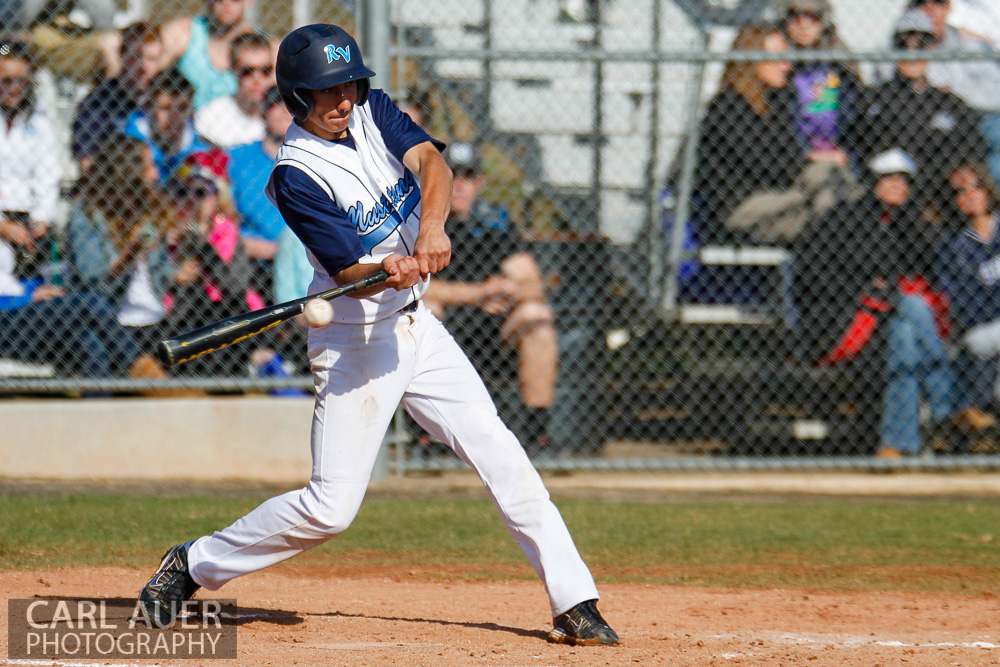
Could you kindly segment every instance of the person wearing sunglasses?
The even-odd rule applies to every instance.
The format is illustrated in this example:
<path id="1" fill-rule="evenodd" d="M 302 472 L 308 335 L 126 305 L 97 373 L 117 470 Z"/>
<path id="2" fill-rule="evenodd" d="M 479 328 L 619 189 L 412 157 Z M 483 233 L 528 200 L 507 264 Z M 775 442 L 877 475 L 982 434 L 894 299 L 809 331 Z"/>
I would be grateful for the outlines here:
<path id="1" fill-rule="evenodd" d="M 272 51 L 268 39 L 258 33 L 249 33 L 233 39 L 233 70 L 237 76 L 238 86 L 235 94 L 216 98 L 195 112 L 195 127 L 199 134 L 221 148 L 228 148 L 261 140 L 265 133 L 264 115 L 262 107 L 267 90 L 275 85 Z"/>
<path id="2" fill-rule="evenodd" d="M 954 9 L 950 0 L 911 0 L 911 7 L 929 17 L 936 40 L 935 48 L 940 53 L 974 53 L 992 52 L 995 56 L 989 60 L 953 61 L 932 61 L 927 68 L 927 79 L 931 85 L 952 91 L 981 115 L 980 127 L 990 146 L 987 163 L 994 181 L 1000 179 L 1000 48 L 985 37 L 980 36 L 980 31 L 988 27 L 991 18 L 981 11 L 977 17 L 968 16 L 970 2 L 956 0 Z M 954 24 L 956 20 L 968 24 L 964 29 Z"/>
<path id="3" fill-rule="evenodd" d="M 859 100 L 858 111 L 847 129 L 848 144 L 861 161 L 870 160 L 873 155 L 892 147 L 902 148 L 912 156 L 918 167 L 911 195 L 928 219 L 940 221 L 949 195 L 947 191 L 948 169 L 957 161 L 970 158 L 984 160 L 988 147 L 979 126 L 979 114 L 954 93 L 933 86 L 927 78 L 928 61 L 907 59 L 896 62 L 892 79 L 867 89 Z M 911 9 L 905 13 L 897 23 L 893 38 L 894 48 L 901 51 L 924 52 L 935 47 L 937 40 L 931 19 L 921 10 Z"/>
<path id="4" fill-rule="evenodd" d="M 195 16 L 183 16 L 165 23 L 161 31 L 164 47 L 161 67 L 177 66 L 195 87 L 194 106 L 199 109 L 218 97 L 236 94 L 239 84 L 233 61 L 234 57 L 233 42 L 241 35 L 253 33 L 255 29 L 248 20 L 248 12 L 254 0 L 204 0 L 205 12 Z M 271 43 L 272 51 L 276 53 L 277 41 Z"/>

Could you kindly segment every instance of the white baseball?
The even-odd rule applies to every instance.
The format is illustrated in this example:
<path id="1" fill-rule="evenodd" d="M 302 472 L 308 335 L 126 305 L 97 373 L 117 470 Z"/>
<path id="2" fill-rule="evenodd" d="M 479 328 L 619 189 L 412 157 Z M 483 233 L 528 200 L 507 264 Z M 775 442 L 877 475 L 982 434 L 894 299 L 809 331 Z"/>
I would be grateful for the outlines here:
<path id="1" fill-rule="evenodd" d="M 331 304 L 327 300 L 317 298 L 309 301 L 305 304 L 303 312 L 307 324 L 312 327 L 324 327 L 331 323 L 333 316 L 333 309 Z"/>

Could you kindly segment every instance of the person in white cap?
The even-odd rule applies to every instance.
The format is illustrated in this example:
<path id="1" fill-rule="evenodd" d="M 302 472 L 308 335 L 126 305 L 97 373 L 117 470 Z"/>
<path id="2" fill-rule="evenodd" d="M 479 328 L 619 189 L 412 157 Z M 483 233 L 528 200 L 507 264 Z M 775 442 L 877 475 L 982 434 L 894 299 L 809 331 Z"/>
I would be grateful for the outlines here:
<path id="1" fill-rule="evenodd" d="M 823 367 L 853 362 L 862 406 L 860 417 L 873 433 L 878 432 L 876 452 L 880 458 L 894 459 L 918 455 L 922 449 L 920 416 L 921 396 L 925 395 L 933 423 L 975 432 L 994 425 L 989 416 L 973 409 L 956 413 L 953 376 L 932 306 L 930 284 L 936 236 L 910 198 L 911 184 L 918 171 L 915 161 L 906 153 L 896 148 L 876 155 L 866 164 L 871 186 L 854 204 L 836 207 L 801 238 L 795 249 L 794 295 L 799 314 L 800 357 L 811 365 Z"/>

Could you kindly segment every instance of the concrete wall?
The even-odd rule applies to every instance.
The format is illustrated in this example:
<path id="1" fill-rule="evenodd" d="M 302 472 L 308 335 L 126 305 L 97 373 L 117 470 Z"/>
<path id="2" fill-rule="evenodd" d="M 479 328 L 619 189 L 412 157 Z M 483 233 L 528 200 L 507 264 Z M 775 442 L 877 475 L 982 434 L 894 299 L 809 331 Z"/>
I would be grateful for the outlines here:
<path id="1" fill-rule="evenodd" d="M 70 479 L 102 478 L 157 479 L 172 478 L 202 480 L 245 479 L 282 483 L 308 481 L 311 472 L 310 435 L 313 398 L 225 397 L 193 399 L 144 399 L 16 400 L 0 401 L 0 476 Z"/>

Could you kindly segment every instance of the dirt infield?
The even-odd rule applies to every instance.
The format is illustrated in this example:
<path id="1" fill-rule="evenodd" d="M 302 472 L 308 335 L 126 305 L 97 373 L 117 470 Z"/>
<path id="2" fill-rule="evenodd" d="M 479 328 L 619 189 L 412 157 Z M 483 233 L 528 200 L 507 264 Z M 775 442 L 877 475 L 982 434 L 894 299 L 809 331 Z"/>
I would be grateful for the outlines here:
<path id="1" fill-rule="evenodd" d="M 499 579 L 495 582 L 435 581 L 425 572 L 285 565 L 234 582 L 215 595 L 239 600 L 238 628 L 239 659 L 211 664 L 249 666 L 335 666 L 520 667 L 634 665 L 711 666 L 723 665 L 784 666 L 972 666 L 1000 664 L 1000 598 L 994 595 L 952 596 L 891 593 L 835 593 L 794 590 L 715 590 L 630 584 L 602 584 L 602 611 L 624 639 L 621 648 L 577 648 L 547 644 L 544 637 L 549 626 L 546 598 L 538 582 Z M 0 577 L 4 598 L 107 598 L 111 608 L 125 610 L 144 579 L 143 572 L 111 568 L 4 572 Z M 0 665 L 127 665 L 142 661 L 94 659 L 82 662 L 0 659 Z M 159 660 L 159 665 L 192 665 L 189 661 Z M 6 645 L 8 619 L 4 616 L 0 636 Z"/>

